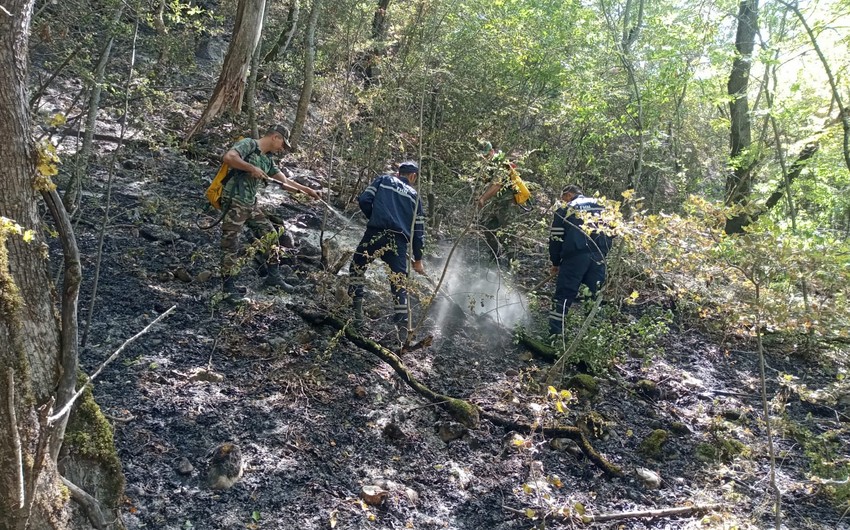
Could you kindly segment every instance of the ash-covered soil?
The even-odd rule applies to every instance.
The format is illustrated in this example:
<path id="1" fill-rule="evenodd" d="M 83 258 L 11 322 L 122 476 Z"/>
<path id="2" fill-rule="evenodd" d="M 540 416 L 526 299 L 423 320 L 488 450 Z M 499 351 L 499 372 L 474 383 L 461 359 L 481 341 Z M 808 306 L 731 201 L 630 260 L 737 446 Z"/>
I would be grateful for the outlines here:
<path id="1" fill-rule="evenodd" d="M 232 309 L 217 302 L 217 274 L 204 282 L 205 272 L 217 272 L 219 230 L 201 231 L 194 225 L 204 185 L 198 175 L 214 173 L 172 152 L 140 155 L 117 174 L 91 331 L 81 359 L 84 371 L 91 373 L 121 344 L 174 304 L 175 312 L 127 347 L 94 384 L 95 397 L 114 424 L 115 440 L 128 482 L 122 522 L 130 529 L 328 529 L 508 529 L 577 527 L 564 514 L 594 514 L 710 504 L 719 506 L 701 515 L 594 523 L 597 528 L 662 529 L 699 528 L 771 528 L 773 519 L 766 432 L 759 393 L 757 354 L 751 351 L 725 350 L 697 331 L 675 326 L 658 345 L 656 358 L 623 358 L 606 374 L 596 374 L 597 395 L 578 389 L 562 415 L 537 381 L 550 364 L 535 358 L 504 329 L 485 317 L 446 316 L 437 329 L 429 318 L 419 335 L 433 334 L 433 345 L 401 357 L 414 376 L 437 392 L 469 400 L 485 410 L 525 424 L 583 424 L 595 449 L 625 472 L 623 477 L 608 477 L 568 441 L 551 441 L 536 433 L 519 439 L 486 421 L 466 433 L 438 407 L 419 396 L 376 356 L 353 345 L 333 327 L 310 325 L 287 308 L 287 303 L 318 311 L 340 306 L 342 277 L 323 277 L 314 244 L 322 213 L 320 204 L 297 203 L 279 191 L 267 207 L 285 221 L 297 240 L 288 262 L 304 289 L 290 296 L 262 293 L 260 276 L 248 266 L 240 279 L 249 289 L 249 300 Z M 833 407 L 804 402 L 794 387 L 822 388 L 834 380 L 838 369 L 768 351 L 768 393 L 773 413 L 813 432 L 839 430 L 839 458 L 848 458 L 846 418 Z M 824 487 L 810 480 L 809 459 L 796 439 L 779 433 L 774 439 L 786 529 L 850 528 L 840 509 L 833 507 Z M 86 276 L 80 318 L 86 319 L 105 187 L 103 171 L 90 184 L 78 233 Z M 205 478 L 211 451 L 225 441 L 239 446 L 245 463 L 244 475 L 230 490 L 212 491 Z M 389 302 L 386 285 L 376 276 L 369 301 L 367 335 L 388 345 L 392 339 L 384 314 Z M 701 443 L 719 447 L 722 439 L 740 441 L 745 451 L 719 455 L 715 462 L 699 458 Z M 668 439 L 652 457 L 639 448 L 654 430 L 666 430 Z M 374 486 L 387 493 L 378 507 L 360 501 L 361 487 Z M 643 467 L 660 475 L 660 488 L 649 487 L 634 469 Z"/>

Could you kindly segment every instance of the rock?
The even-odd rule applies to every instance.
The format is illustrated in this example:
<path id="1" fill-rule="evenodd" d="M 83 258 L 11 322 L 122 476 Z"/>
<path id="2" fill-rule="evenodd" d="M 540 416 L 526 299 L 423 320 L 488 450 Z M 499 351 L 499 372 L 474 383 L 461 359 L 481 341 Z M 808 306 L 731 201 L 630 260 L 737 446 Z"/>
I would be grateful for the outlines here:
<path id="1" fill-rule="evenodd" d="M 223 381 L 225 377 L 223 375 L 205 368 L 196 368 L 193 372 L 189 377 L 190 382 L 200 381 L 215 382 L 219 382 Z"/>
<path id="2" fill-rule="evenodd" d="M 172 272 L 168 271 L 164 271 L 160 273 L 159 272 L 158 277 L 159 281 L 164 282 L 169 282 L 173 280 L 174 279 L 174 275 Z"/>
<path id="3" fill-rule="evenodd" d="M 194 470 L 194 466 L 191 464 L 187 458 L 183 457 L 179 461 L 176 469 L 179 474 L 184 475 L 191 475 Z"/>
<path id="4" fill-rule="evenodd" d="M 207 483 L 210 488 L 214 490 L 220 490 L 229 489 L 242 477 L 244 466 L 240 447 L 232 443 L 224 443 L 215 448 L 211 457 L 209 469 L 207 475 Z"/>
<path id="5" fill-rule="evenodd" d="M 519 373 L 518 370 L 512 368 L 505 371 L 505 376 L 508 377 L 514 377 L 518 376 Z"/>
<path id="6" fill-rule="evenodd" d="M 580 394 L 583 393 L 589 397 L 592 397 L 598 394 L 598 384 L 592 376 L 585 374 L 578 374 L 573 376 L 567 381 L 566 386 L 567 388 L 579 390 Z"/>
<path id="7" fill-rule="evenodd" d="M 210 280 L 213 275 L 212 271 L 206 270 L 201 272 L 195 277 L 196 282 L 204 283 Z"/>
<path id="8" fill-rule="evenodd" d="M 635 390 L 638 394 L 650 399 L 659 399 L 661 396 L 661 392 L 658 388 L 656 382 L 646 379 L 641 379 L 635 383 Z"/>
<path id="9" fill-rule="evenodd" d="M 180 238 L 178 234 L 159 225 L 147 224 L 139 227 L 139 234 L 146 239 L 153 241 L 167 241 L 169 242 L 174 241 Z"/>
<path id="10" fill-rule="evenodd" d="M 460 438 L 468 432 L 468 428 L 458 422 L 442 422 L 437 425 L 437 433 L 441 440 L 446 443 Z"/>
<path id="11" fill-rule="evenodd" d="M 645 468 L 637 467 L 635 470 L 635 474 L 645 487 L 652 489 L 656 489 L 660 488 L 662 480 L 659 474 L 650 470 Z"/>
<path id="12" fill-rule="evenodd" d="M 692 430 L 688 426 L 682 422 L 672 422 L 670 426 L 670 430 L 675 434 L 681 436 L 687 436 L 692 434 Z"/>
<path id="13" fill-rule="evenodd" d="M 367 392 L 366 388 L 361 385 L 357 385 L 354 390 L 354 394 L 357 398 L 362 399 L 366 397 L 367 396 Z"/>
<path id="14" fill-rule="evenodd" d="M 389 493 L 378 486 L 374 485 L 363 485 L 359 494 L 361 499 L 367 504 L 374 506 L 380 506 L 385 500 Z"/>
<path id="15" fill-rule="evenodd" d="M 419 494 L 414 490 L 410 488 L 405 488 L 404 493 L 408 500 L 413 504 L 417 504 L 419 500 Z"/>
<path id="16" fill-rule="evenodd" d="M 640 453 L 648 457 L 656 459 L 661 459 L 663 455 L 663 445 L 667 442 L 669 435 L 664 429 L 656 429 L 640 443 L 638 450 Z"/>
<path id="17" fill-rule="evenodd" d="M 746 413 L 739 410 L 733 409 L 728 410 L 724 410 L 721 414 L 722 417 L 727 420 L 733 422 L 740 421 L 746 417 Z"/>
<path id="18" fill-rule="evenodd" d="M 193 280 L 192 276 L 188 272 L 185 268 L 179 266 L 174 272 L 174 276 L 180 280 L 185 283 L 191 283 Z"/>
<path id="19" fill-rule="evenodd" d="M 195 57 L 201 61 L 209 61 L 215 64 L 221 64 L 223 63 L 228 46 L 228 42 L 220 38 L 207 38 L 200 41 L 195 51 Z"/>
<path id="20" fill-rule="evenodd" d="M 567 438 L 554 438 L 549 441 L 550 448 L 557 451 L 565 452 L 577 457 L 584 453 L 574 440 Z"/>

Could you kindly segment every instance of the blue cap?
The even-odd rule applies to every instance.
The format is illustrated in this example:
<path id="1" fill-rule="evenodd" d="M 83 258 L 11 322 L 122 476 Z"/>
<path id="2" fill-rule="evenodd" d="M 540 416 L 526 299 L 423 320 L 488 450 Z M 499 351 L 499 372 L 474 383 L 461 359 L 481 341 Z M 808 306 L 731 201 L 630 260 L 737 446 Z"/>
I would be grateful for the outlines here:
<path id="1" fill-rule="evenodd" d="M 414 173 L 418 174 L 419 170 L 418 166 L 415 162 L 411 161 L 407 161 L 400 164 L 398 170 L 399 174 L 409 174 Z"/>

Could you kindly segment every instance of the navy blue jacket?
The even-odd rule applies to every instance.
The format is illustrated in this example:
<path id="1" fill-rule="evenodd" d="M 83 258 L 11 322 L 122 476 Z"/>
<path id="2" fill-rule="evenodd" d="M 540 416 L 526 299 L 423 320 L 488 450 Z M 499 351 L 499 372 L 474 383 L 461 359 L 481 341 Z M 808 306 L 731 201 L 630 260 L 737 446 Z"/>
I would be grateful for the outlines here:
<path id="1" fill-rule="evenodd" d="M 565 206 L 556 211 L 550 230 L 549 247 L 550 260 L 554 266 L 559 266 L 563 259 L 581 253 L 592 253 L 597 257 L 604 257 L 610 249 L 612 237 L 589 226 L 583 227 L 584 222 L 576 213 L 580 211 L 587 212 L 594 216 L 599 216 L 605 209 L 595 199 L 582 196 L 578 196 Z"/>
<path id="2" fill-rule="evenodd" d="M 413 257 L 416 262 L 422 259 L 424 244 L 424 211 L 416 191 L 405 177 L 388 175 L 382 175 L 373 181 L 358 198 L 359 206 L 368 219 L 367 229 L 377 230 L 389 230 L 400 233 L 411 242 L 411 227 L 413 227 Z"/>

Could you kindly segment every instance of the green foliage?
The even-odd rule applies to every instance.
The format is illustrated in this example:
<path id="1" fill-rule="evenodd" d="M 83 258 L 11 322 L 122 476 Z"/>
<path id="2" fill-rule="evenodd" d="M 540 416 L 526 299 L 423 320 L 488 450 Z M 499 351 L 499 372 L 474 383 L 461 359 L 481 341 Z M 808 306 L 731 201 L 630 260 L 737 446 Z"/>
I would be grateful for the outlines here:
<path id="1" fill-rule="evenodd" d="M 638 317 L 617 311 L 614 306 L 605 306 L 598 312 L 586 333 L 568 359 L 569 364 L 583 362 L 596 372 L 604 370 L 610 362 L 626 354 L 649 358 L 658 353 L 658 342 L 669 330 L 672 318 L 670 311 L 651 307 Z M 565 336 L 569 337 L 577 331 L 586 317 L 586 312 L 573 310 L 567 314 L 565 321 Z"/>
<path id="2" fill-rule="evenodd" d="M 831 232 L 815 230 L 794 233 L 786 225 L 764 218 L 741 237 L 729 237 L 722 234 L 721 226 L 729 212 L 714 204 L 692 196 L 686 208 L 689 215 L 637 215 L 625 239 L 628 251 L 625 261 L 635 280 L 655 286 L 676 300 L 679 307 L 727 332 L 743 335 L 752 335 L 758 322 L 763 332 L 802 335 L 817 339 L 847 338 L 850 331 L 846 325 L 850 316 L 846 287 L 850 282 L 850 244 Z"/>
<path id="3" fill-rule="evenodd" d="M 662 429 L 655 429 L 639 444 L 638 451 L 645 456 L 656 459 L 661 459 L 663 455 L 663 447 L 669 437 L 669 433 Z"/>
<path id="4" fill-rule="evenodd" d="M 841 438 L 841 430 L 828 429 L 818 434 L 814 433 L 804 425 L 791 423 L 787 427 L 787 434 L 794 438 L 800 445 L 807 460 L 808 468 L 812 475 L 812 481 L 824 483 L 824 490 L 838 507 L 850 500 L 850 484 L 847 480 L 850 475 L 850 462 L 843 453 L 844 445 Z"/>

